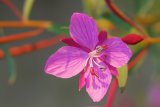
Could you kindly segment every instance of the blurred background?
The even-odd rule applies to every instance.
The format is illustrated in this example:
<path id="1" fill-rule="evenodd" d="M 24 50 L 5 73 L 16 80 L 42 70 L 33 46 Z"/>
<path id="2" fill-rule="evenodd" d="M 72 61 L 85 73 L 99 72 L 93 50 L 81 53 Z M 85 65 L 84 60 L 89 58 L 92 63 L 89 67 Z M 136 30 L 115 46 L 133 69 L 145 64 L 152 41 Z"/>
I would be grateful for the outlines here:
<path id="1" fill-rule="evenodd" d="M 107 99 L 107 94 L 101 102 L 97 103 L 93 103 L 86 92 L 85 88 L 79 92 L 78 89 L 78 80 L 79 76 L 64 80 L 44 73 L 44 68 L 45 62 L 49 56 L 53 53 L 60 47 L 64 45 L 63 43 L 59 43 L 47 47 L 43 49 L 38 50 L 21 55 L 17 55 L 16 57 L 8 56 L 8 58 L 5 56 L 0 59 L 0 107 L 77 107 L 100 106 L 104 105 Z M 124 36 L 126 34 L 132 32 L 136 32 L 132 27 L 127 24 L 116 17 L 108 8 L 105 4 L 103 0 L 35 0 L 32 7 L 29 17 L 29 20 L 44 21 L 50 21 L 54 24 L 51 27 L 46 29 L 41 33 L 37 36 L 31 38 L 13 42 L 4 43 L 0 43 L 0 49 L 4 51 L 11 47 L 17 46 L 29 43 L 33 43 L 40 40 L 47 39 L 54 37 L 57 37 L 57 35 L 62 34 L 68 35 L 67 28 L 63 29 L 62 27 L 67 27 L 71 16 L 73 12 L 84 12 L 90 15 L 96 19 L 100 30 L 105 29 L 112 35 Z M 151 47 L 137 68 L 132 70 L 131 74 L 130 72 L 125 90 L 122 94 L 118 89 L 114 103 L 114 107 L 160 107 L 160 65 L 160 49 L 159 45 Z M 160 33 L 160 14 L 159 10 L 160 6 L 160 1 L 158 0 L 113 0 L 116 5 L 128 16 L 142 27 L 148 32 L 150 36 L 154 37 L 158 37 Z M 0 1 L 0 23 L 1 37 L 22 32 L 30 31 L 36 29 L 31 27 L 5 27 L 1 26 L 1 22 L 6 21 L 19 21 L 19 20 L 12 10 L 5 4 L 4 0 Z M 24 8 L 25 0 L 6 0 L 14 4 L 21 12 Z M 11 75 L 16 75 L 16 77 L 14 76 L 10 84 L 8 81 Z M 140 49 L 135 52 L 135 55 L 143 49 L 141 47 Z M 15 72 L 17 73 L 10 73 Z"/>

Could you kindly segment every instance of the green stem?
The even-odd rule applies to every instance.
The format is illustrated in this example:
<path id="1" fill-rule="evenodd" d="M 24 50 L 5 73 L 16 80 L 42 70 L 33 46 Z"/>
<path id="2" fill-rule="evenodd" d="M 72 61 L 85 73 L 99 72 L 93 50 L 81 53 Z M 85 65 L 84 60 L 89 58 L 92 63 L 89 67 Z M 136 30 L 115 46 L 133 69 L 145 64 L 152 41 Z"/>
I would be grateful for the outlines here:
<path id="1" fill-rule="evenodd" d="M 4 45 L 0 45 L 3 51 L 4 51 L 5 57 L 6 62 L 8 66 L 8 73 L 9 77 L 8 81 L 10 85 L 13 85 L 15 83 L 16 79 L 16 69 L 15 65 L 16 67 L 14 59 L 12 57 L 9 52 L 8 47 L 6 44 L 2 44 Z M 0 30 L 1 36 L 5 35 L 4 34 L 3 30 L 1 28 Z"/>

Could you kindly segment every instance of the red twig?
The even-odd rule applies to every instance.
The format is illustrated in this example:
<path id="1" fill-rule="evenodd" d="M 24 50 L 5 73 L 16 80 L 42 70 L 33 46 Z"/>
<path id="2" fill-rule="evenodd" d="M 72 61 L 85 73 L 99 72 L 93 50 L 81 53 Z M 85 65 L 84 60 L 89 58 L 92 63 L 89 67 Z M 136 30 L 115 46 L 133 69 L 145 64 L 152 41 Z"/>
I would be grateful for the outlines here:
<path id="1" fill-rule="evenodd" d="M 116 15 L 121 19 L 129 24 L 133 27 L 145 37 L 146 37 L 146 33 L 135 23 L 124 14 L 111 0 L 105 0 L 106 3 L 112 12 L 116 14 L 114 15 Z"/>
<path id="2" fill-rule="evenodd" d="M 23 32 L 18 34 L 11 34 L 6 36 L 0 37 L 0 44 L 3 43 L 7 43 L 16 41 L 24 39 L 33 37 L 38 35 L 44 31 L 44 29 L 38 29 L 31 31 L 27 32 Z"/>
<path id="3" fill-rule="evenodd" d="M 48 39 L 41 40 L 34 43 L 26 44 L 20 46 L 12 47 L 9 49 L 10 54 L 14 57 L 17 56 L 21 55 L 34 51 L 41 49 L 46 48 L 50 46 L 54 45 L 60 42 L 61 39 L 65 37 L 65 35 L 61 35 Z M 5 57 L 5 55 L 3 51 L 1 49 L 0 52 L 0 57 L 1 59 Z"/>
<path id="4" fill-rule="evenodd" d="M 147 53 L 148 47 L 149 46 L 146 46 L 133 60 L 128 64 L 128 68 L 129 70 L 135 66 L 137 64 L 135 63 L 139 63 L 138 62 L 142 57 L 143 56 Z"/>
<path id="5" fill-rule="evenodd" d="M 22 14 L 21 13 L 17 7 L 12 3 L 8 0 L 1 0 L 1 2 L 3 2 L 7 7 L 11 9 L 16 16 L 21 20 L 23 20 Z"/>
<path id="6" fill-rule="evenodd" d="M 111 86 L 108 93 L 108 98 L 107 103 L 103 106 L 106 107 L 112 107 L 114 98 L 115 98 L 115 96 L 118 86 L 118 81 L 116 77 L 112 82 Z"/>

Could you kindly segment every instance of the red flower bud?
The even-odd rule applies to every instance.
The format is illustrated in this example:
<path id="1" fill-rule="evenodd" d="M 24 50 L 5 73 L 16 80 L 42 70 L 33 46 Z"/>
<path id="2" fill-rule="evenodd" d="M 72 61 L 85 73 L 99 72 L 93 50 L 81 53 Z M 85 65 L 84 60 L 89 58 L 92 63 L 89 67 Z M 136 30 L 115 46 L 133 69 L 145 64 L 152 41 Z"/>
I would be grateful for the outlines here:
<path id="1" fill-rule="evenodd" d="M 137 34 L 129 34 L 121 38 L 124 43 L 125 41 L 125 43 L 130 45 L 134 45 L 142 41 L 143 40 L 145 39 L 141 36 Z"/>

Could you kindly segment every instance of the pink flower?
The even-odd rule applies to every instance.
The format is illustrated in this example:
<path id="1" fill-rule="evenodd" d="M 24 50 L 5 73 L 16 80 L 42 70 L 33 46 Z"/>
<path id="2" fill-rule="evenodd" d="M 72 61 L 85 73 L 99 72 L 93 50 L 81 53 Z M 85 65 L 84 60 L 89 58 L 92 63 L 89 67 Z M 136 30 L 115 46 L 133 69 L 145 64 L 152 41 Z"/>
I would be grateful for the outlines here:
<path id="1" fill-rule="evenodd" d="M 61 48 L 55 53 L 48 58 L 45 68 L 45 72 L 54 76 L 62 78 L 69 78 L 74 76 L 80 73 L 79 86 L 79 90 L 80 90 L 85 86 L 86 86 L 86 90 L 91 98 L 92 98 L 94 102 L 98 102 L 103 98 L 106 93 L 111 82 L 112 76 L 111 74 L 117 76 L 117 68 L 121 67 L 128 63 L 128 62 L 131 57 L 131 51 L 128 47 L 121 39 L 117 37 L 107 38 L 107 34 L 104 30 L 98 34 L 98 30 L 96 24 L 96 22 L 90 17 L 84 14 L 80 13 L 74 13 L 71 18 L 70 26 L 69 27 L 71 38 L 67 38 L 63 40 L 61 40 L 70 46 L 65 46 Z"/>

